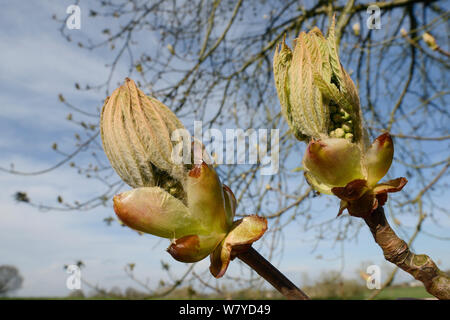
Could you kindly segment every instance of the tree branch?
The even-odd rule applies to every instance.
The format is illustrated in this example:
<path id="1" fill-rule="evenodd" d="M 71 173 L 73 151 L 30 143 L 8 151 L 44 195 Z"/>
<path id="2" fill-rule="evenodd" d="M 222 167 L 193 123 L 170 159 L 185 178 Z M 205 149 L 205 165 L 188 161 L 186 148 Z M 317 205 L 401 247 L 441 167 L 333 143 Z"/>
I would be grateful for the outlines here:
<path id="1" fill-rule="evenodd" d="M 419 219 L 416 225 L 415 230 L 413 234 L 410 238 L 408 242 L 408 247 L 412 245 L 413 242 L 421 231 L 422 225 L 427 215 L 423 213 L 421 203 L 419 203 Z M 400 268 L 396 267 L 395 268 L 391 273 L 387 280 L 385 282 L 381 287 L 381 288 L 375 291 L 369 296 L 368 300 L 371 300 L 378 296 L 385 288 L 390 286 L 393 282 L 396 275 L 399 269 Z"/>
<path id="2" fill-rule="evenodd" d="M 240 253 L 236 256 L 245 263 L 262 277 L 275 287 L 279 292 L 289 300 L 309 300 L 309 297 L 297 287 L 277 269 L 268 261 L 263 257 L 254 249 L 251 246 L 246 252 Z"/>
<path id="3" fill-rule="evenodd" d="M 440 299 L 450 299 L 450 277 L 440 270 L 429 256 L 422 254 L 415 254 L 410 251 L 406 242 L 399 238 L 391 228 L 385 216 L 383 207 L 379 207 L 364 219 L 373 235 L 376 242 L 382 249 L 385 259 L 412 275 L 416 279 L 420 281 L 424 284 L 427 291 L 434 296 Z"/>

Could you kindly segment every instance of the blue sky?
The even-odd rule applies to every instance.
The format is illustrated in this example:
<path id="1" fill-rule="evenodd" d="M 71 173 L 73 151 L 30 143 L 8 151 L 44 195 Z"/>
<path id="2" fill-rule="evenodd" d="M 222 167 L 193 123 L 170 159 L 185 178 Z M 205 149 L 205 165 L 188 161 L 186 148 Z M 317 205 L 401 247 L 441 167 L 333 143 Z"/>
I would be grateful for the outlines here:
<path id="1" fill-rule="evenodd" d="M 30 197 L 40 203 L 56 204 L 56 195 L 63 194 L 66 200 L 85 199 L 104 186 L 94 181 L 88 182 L 67 164 L 47 174 L 38 176 L 18 176 L 0 172 L 0 201 L 2 208 L 0 215 L 0 264 L 9 264 L 17 266 L 24 278 L 23 288 L 15 292 L 16 296 L 62 296 L 70 293 L 65 284 L 67 276 L 62 267 L 81 258 L 87 266 L 81 273 L 90 282 L 107 288 L 137 286 L 124 274 L 123 267 L 130 262 L 136 263 L 136 277 L 149 280 L 152 285 L 167 277 L 160 267 L 160 260 L 170 262 L 174 273 L 181 275 L 188 266 L 172 260 L 165 250 L 169 242 L 149 235 L 141 236 L 116 224 L 108 227 L 101 220 L 111 215 L 112 207 L 100 207 L 87 212 L 44 212 L 26 205 L 16 203 L 13 196 L 16 191 L 26 191 Z M 60 146 L 72 145 L 77 127 L 64 119 L 69 111 L 58 101 L 58 93 L 62 94 L 76 104 L 91 110 L 101 107 L 104 92 L 74 90 L 74 82 L 101 82 L 108 76 L 102 51 L 89 51 L 81 49 L 61 37 L 58 30 L 60 25 L 51 19 L 52 14 L 63 16 L 70 1 L 56 1 L 10 2 L 2 7 L 0 23 L 0 44 L 0 93 L 0 166 L 7 167 L 14 162 L 16 170 L 33 171 L 47 168 L 62 159 L 51 150 L 51 144 L 56 141 Z M 356 268 L 374 263 L 388 269 L 380 251 L 366 228 L 362 228 L 357 240 L 345 244 L 345 254 L 344 265 L 339 258 L 342 248 L 326 242 L 320 244 L 319 250 L 312 252 L 313 232 L 301 230 L 294 222 L 284 232 L 284 253 L 272 261 L 289 277 L 301 285 L 305 272 L 312 279 L 316 279 L 322 271 L 343 269 L 344 276 L 357 277 Z M 418 252 L 426 252 L 444 269 L 450 269 L 450 257 L 447 243 L 421 235 L 412 247 Z M 321 211 L 321 216 L 333 217 L 337 210 L 325 209 L 325 203 L 313 199 L 317 215 Z M 441 222 L 441 229 L 434 227 L 430 230 L 442 235 L 449 234 L 450 224 L 449 220 Z M 84 10 L 82 5 L 82 29 L 71 31 L 83 33 L 96 28 L 83 19 Z M 127 73 L 127 66 L 118 64 L 115 81 L 120 81 Z M 207 259 L 197 264 L 196 269 L 199 273 L 209 268 Z M 234 261 L 229 270 L 230 275 L 240 274 L 241 268 Z M 413 226 L 415 219 L 409 218 L 402 223 Z M 398 280 L 408 280 L 409 276 L 401 272 Z M 327 259 L 316 259 L 320 254 Z"/>

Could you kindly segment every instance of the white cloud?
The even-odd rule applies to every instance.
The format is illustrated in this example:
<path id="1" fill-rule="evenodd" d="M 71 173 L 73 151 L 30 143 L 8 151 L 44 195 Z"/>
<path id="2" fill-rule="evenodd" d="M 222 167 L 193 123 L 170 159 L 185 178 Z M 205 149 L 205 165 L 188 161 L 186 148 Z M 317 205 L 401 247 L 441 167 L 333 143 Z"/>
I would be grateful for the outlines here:
<path id="1" fill-rule="evenodd" d="M 151 250 L 160 239 L 149 235 L 140 236 L 126 228 L 114 224 L 109 228 L 102 222 L 103 218 L 114 213 L 112 208 L 100 208 L 85 212 L 42 212 L 25 204 L 15 202 L 12 195 L 19 190 L 26 191 L 30 197 L 40 202 L 54 204 L 57 194 L 62 194 L 69 199 L 79 199 L 97 191 L 99 186 L 94 183 L 90 184 L 82 177 L 69 168 L 61 168 L 46 175 L 34 177 L 26 177 L 2 174 L 0 178 L 2 211 L 0 215 L 0 249 L 1 263 L 16 265 L 25 278 L 24 287 L 16 293 L 21 296 L 44 296 L 65 295 L 69 292 L 65 287 L 66 275 L 62 265 L 72 263 L 79 259 L 85 261 L 87 267 L 83 272 L 91 282 L 110 288 L 118 283 L 122 288 L 133 283 L 125 278 L 123 267 L 130 262 L 135 262 L 152 280 L 155 285 L 160 277 L 165 277 L 160 266 L 160 259 L 169 260 L 169 255 L 163 250 L 169 241 L 161 243 Z M 19 164 L 26 169 L 32 167 L 33 160 L 20 159 Z M 36 161 L 35 165 L 42 166 L 49 164 Z"/>
<path id="2" fill-rule="evenodd" d="M 77 107 L 91 113 L 96 113 L 105 97 L 105 91 L 79 91 L 75 89 L 74 83 L 87 84 L 102 84 L 108 76 L 109 68 L 104 65 L 111 59 L 113 53 L 101 51 L 90 51 L 80 48 L 76 44 L 67 42 L 58 32 L 59 25 L 50 18 L 54 11 L 61 16 L 65 14 L 65 6 L 59 2 L 43 3 L 35 3 L 22 6 L 13 6 L 7 7 L 8 13 L 1 25 L 9 31 L 0 34 L 0 42 L 5 44 L 0 51 L 0 86 L 2 93 L 0 100 L 0 106 L 3 120 L 16 121 L 24 126 L 38 127 L 45 130 L 67 129 L 74 126 L 63 120 L 70 110 L 62 105 L 58 100 L 58 94 L 62 93 L 67 99 Z M 126 75 L 128 70 L 124 65 L 119 63 L 116 67 L 116 75 L 113 79 L 113 83 Z M 78 31 L 81 35 L 84 31 Z M 97 119 L 89 119 L 95 122 Z"/>

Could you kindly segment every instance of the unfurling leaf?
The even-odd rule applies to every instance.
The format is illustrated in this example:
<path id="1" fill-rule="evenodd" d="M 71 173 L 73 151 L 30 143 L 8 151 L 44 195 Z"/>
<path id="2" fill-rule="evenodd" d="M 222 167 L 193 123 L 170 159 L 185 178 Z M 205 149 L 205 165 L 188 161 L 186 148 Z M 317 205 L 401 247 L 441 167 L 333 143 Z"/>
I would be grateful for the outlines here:
<path id="1" fill-rule="evenodd" d="M 267 229 L 267 219 L 254 215 L 252 216 L 248 216 L 234 222 L 231 230 L 214 251 L 211 257 L 211 263 L 210 270 L 213 276 L 217 278 L 222 277 L 225 273 L 230 261 L 240 252 L 246 251 L 249 247 L 263 235 Z"/>
<path id="2" fill-rule="evenodd" d="M 253 215 L 233 223 L 237 204 L 235 197 L 230 188 L 222 184 L 216 171 L 205 160 L 204 146 L 194 139 L 190 150 L 190 163 L 175 161 L 173 155 L 177 142 L 172 139 L 173 133 L 186 129 L 171 110 L 156 99 L 146 96 L 131 79 L 126 79 L 125 84 L 115 90 L 105 102 L 102 110 L 100 127 L 104 150 L 112 166 L 121 178 L 134 189 L 119 194 L 114 197 L 114 209 L 121 223 L 137 231 L 171 239 L 171 244 L 167 250 L 174 259 L 183 262 L 196 262 L 217 251 L 221 242 L 230 250 L 229 255 L 233 253 L 232 249 L 242 244 L 248 245 L 260 238 L 268 226 L 266 220 Z M 220 260 L 228 265 L 226 261 L 226 248 Z M 222 263 L 221 274 L 225 271 Z"/>

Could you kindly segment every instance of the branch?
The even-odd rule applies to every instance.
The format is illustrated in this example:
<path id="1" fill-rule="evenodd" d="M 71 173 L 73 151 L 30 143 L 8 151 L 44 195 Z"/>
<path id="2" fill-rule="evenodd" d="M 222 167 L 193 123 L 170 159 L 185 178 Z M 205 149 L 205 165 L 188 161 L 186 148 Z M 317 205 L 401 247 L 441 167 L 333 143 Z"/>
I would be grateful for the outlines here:
<path id="1" fill-rule="evenodd" d="M 438 182 L 445 173 L 449 166 L 450 166 L 450 162 L 449 160 L 446 164 L 431 182 L 420 191 L 417 196 L 413 198 L 413 199 L 400 204 L 400 206 L 402 206 L 409 203 L 416 203 L 420 201 L 422 197 L 432 186 Z"/>
<path id="2" fill-rule="evenodd" d="M 399 238 L 391 228 L 385 216 L 383 207 L 380 207 L 374 211 L 368 217 L 364 219 L 373 235 L 376 242 L 382 249 L 386 260 L 394 264 L 398 267 L 412 275 L 417 280 L 421 281 L 424 285 L 427 291 L 434 296 L 440 299 L 450 299 L 450 277 L 440 270 L 429 256 L 422 254 L 418 255 L 411 252 L 406 242 Z"/>
<path id="3" fill-rule="evenodd" d="M 265 218 L 270 219 L 279 217 L 284 213 L 292 208 L 297 206 L 307 198 L 312 191 L 312 188 L 310 187 L 306 189 L 305 193 L 298 197 L 298 199 L 289 205 L 281 209 L 275 213 L 271 215 L 267 216 L 265 216 Z"/>
<path id="4" fill-rule="evenodd" d="M 0 166 L 0 171 L 13 174 L 28 176 L 35 175 L 39 175 L 50 172 L 51 171 L 61 166 L 77 155 L 80 151 L 84 150 L 87 146 L 98 137 L 100 133 L 100 129 L 97 132 L 83 143 L 76 148 L 71 154 L 69 154 L 62 160 L 49 168 L 38 171 L 30 172 L 25 172 L 17 171 L 13 169 L 8 169 L 1 167 Z"/>
<path id="5" fill-rule="evenodd" d="M 284 296 L 289 300 L 309 300 L 309 297 L 297 287 L 277 269 L 268 261 L 263 257 L 254 249 L 251 246 L 246 252 L 240 253 L 236 256 L 244 262 L 266 280 L 274 287 Z"/>
<path id="6" fill-rule="evenodd" d="M 422 225 L 426 217 L 426 216 L 422 211 L 422 206 L 420 202 L 419 204 L 420 211 L 419 215 L 419 219 L 416 225 L 415 230 L 413 234 L 410 238 L 408 242 L 408 247 L 411 246 L 414 241 L 420 232 L 422 227 Z M 390 286 L 393 282 L 396 275 L 399 269 L 400 268 L 396 267 L 395 268 L 380 289 L 377 290 L 372 293 L 368 300 L 371 300 L 378 296 L 385 288 Z"/>

